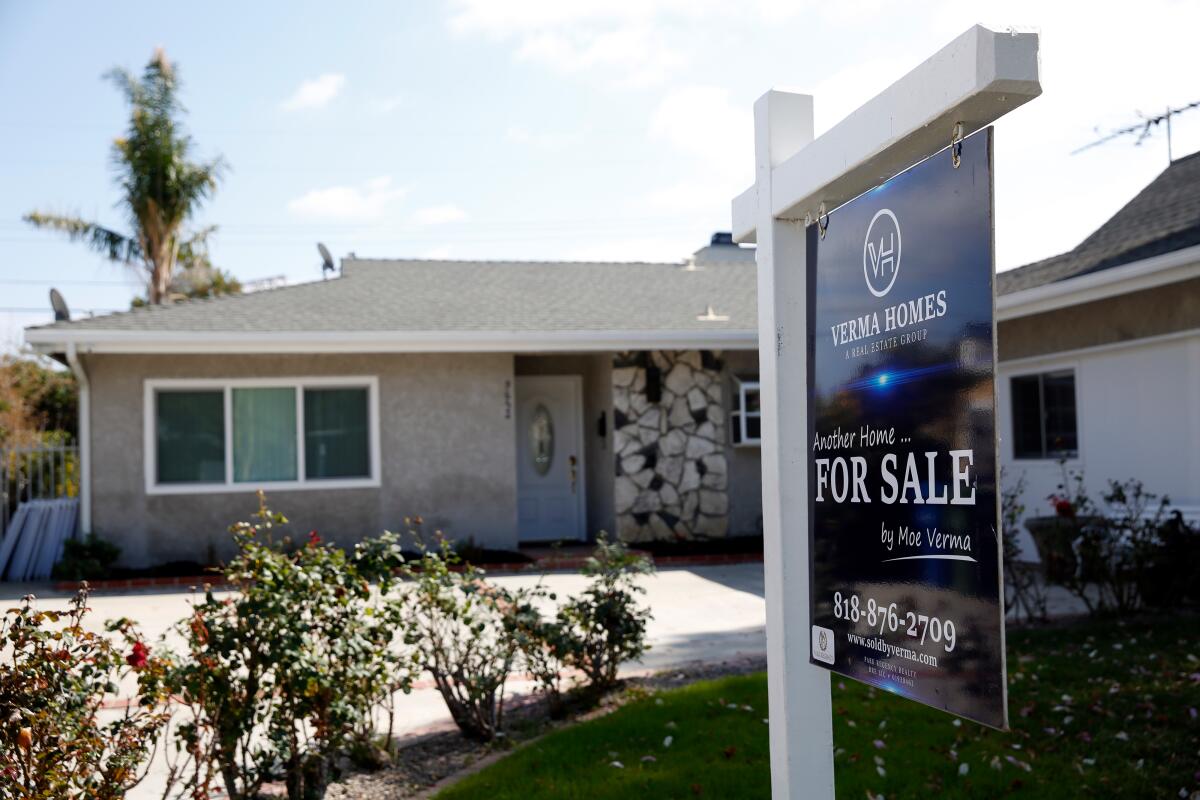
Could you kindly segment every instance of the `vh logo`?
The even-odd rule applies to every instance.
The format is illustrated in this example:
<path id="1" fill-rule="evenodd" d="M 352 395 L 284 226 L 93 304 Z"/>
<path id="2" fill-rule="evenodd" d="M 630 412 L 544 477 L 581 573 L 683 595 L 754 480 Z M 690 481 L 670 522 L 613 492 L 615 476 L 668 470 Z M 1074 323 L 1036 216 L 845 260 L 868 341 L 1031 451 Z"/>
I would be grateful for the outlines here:
<path id="1" fill-rule="evenodd" d="M 901 236 L 896 216 L 891 210 L 886 208 L 878 211 L 871 220 L 864 242 L 863 253 L 863 261 L 864 275 L 868 288 L 875 297 L 883 297 L 889 292 L 896 279 L 900 267 L 901 251 Z"/>

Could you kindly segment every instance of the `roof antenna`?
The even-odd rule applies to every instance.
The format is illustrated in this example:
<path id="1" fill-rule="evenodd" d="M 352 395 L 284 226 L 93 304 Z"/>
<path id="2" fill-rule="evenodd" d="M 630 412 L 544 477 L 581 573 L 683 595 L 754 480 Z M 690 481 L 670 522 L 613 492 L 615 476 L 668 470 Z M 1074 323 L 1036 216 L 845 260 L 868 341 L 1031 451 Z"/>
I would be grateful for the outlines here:
<path id="1" fill-rule="evenodd" d="M 317 247 L 322 259 L 322 277 L 326 280 L 328 272 L 336 274 L 337 270 L 330 253 L 327 247 L 322 243 L 318 243 Z"/>
<path id="2" fill-rule="evenodd" d="M 65 300 L 59 291 L 55 288 L 51 288 L 49 293 L 50 301 L 54 314 L 56 322 L 70 321 L 71 318 L 69 309 Z"/>
<path id="3" fill-rule="evenodd" d="M 1173 153 L 1171 122 L 1172 117 L 1194 109 L 1200 108 L 1200 100 L 1175 108 L 1167 107 L 1164 113 L 1153 117 L 1147 117 L 1139 112 L 1140 122 L 1126 127 L 1114 130 L 1102 137 L 1073 151 L 1073 155 L 1103 144 L 1120 137 L 1130 135 L 1136 135 L 1135 146 L 1139 146 L 1152 135 L 1156 127 L 1165 123 L 1166 138 L 1169 164 L 1174 162 Z"/>

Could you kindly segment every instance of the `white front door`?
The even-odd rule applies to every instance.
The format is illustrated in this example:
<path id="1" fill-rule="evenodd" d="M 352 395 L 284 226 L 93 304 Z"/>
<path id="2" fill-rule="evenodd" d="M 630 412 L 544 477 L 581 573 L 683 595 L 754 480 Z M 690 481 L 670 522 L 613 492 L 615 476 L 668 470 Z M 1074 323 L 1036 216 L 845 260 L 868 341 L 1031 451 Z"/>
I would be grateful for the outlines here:
<path id="1" fill-rule="evenodd" d="M 518 511 L 518 535 L 520 541 L 581 540 L 586 539 L 582 413 L 582 378 L 578 376 L 528 376 L 516 378 L 516 408 Z"/>

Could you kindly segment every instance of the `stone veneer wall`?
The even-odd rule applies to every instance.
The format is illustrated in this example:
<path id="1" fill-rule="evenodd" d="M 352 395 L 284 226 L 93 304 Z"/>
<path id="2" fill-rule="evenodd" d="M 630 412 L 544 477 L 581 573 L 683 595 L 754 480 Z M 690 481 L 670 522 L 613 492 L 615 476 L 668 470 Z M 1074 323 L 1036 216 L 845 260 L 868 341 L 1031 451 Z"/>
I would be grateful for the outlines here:
<path id="1" fill-rule="evenodd" d="M 729 516 L 726 414 L 721 366 L 716 354 L 705 351 L 655 351 L 616 354 L 613 371 L 613 417 L 616 476 L 614 489 L 618 536 L 624 541 L 725 536 L 729 529 Z M 657 402 L 651 400 L 646 386 L 657 381 L 660 394 Z"/>

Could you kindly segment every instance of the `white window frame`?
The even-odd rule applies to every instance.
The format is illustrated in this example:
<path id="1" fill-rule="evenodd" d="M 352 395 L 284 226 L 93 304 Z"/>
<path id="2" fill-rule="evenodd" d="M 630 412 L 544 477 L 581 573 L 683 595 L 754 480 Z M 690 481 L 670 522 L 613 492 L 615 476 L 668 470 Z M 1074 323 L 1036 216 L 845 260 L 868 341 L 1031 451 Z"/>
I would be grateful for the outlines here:
<path id="1" fill-rule="evenodd" d="M 1079 363 L 1075 361 L 1047 361 L 1039 365 L 1002 373 L 998 370 L 997 380 L 1002 381 L 1006 396 L 1008 413 L 1007 430 L 999 430 L 1000 438 L 1011 437 L 1006 449 L 1013 462 L 1025 465 L 1057 465 L 1060 461 L 1069 465 L 1075 465 L 1082 462 L 1084 445 L 1082 431 L 1082 397 L 1080 387 L 1080 370 Z M 1060 453 L 1037 456 L 1016 456 L 1015 430 L 1016 416 L 1012 385 L 1013 379 L 1036 377 L 1065 372 L 1070 372 L 1074 378 L 1076 430 L 1076 448 L 1073 455 L 1065 455 Z M 998 419 L 997 425 L 998 429 L 1003 421 Z M 1040 407 L 1040 413 L 1044 413 L 1045 409 Z"/>
<path id="2" fill-rule="evenodd" d="M 179 495 L 267 491 L 290 491 L 371 488 L 381 487 L 381 457 L 378 376 L 332 376 L 277 378 L 150 379 L 144 380 L 144 443 L 145 491 L 147 495 Z M 161 390 L 217 390 L 222 390 L 224 398 L 225 473 L 223 482 L 158 484 L 157 479 L 157 438 L 156 393 Z M 293 388 L 296 394 L 297 480 L 284 481 L 234 482 L 233 477 L 232 391 L 238 388 Z M 304 392 L 305 388 L 325 388 L 368 389 L 368 442 L 370 462 L 370 475 L 366 477 L 305 479 Z"/>
<path id="3" fill-rule="evenodd" d="M 738 410 L 730 410 L 730 416 L 738 418 L 731 421 L 731 427 L 736 422 L 740 436 L 740 441 L 734 443 L 734 447 L 759 447 L 761 443 L 761 436 L 753 438 L 748 436 L 747 417 L 755 417 L 760 419 L 760 434 L 761 432 L 761 389 L 759 380 L 744 380 L 734 377 L 735 390 L 738 394 L 739 401 Z M 760 399 L 759 412 L 747 412 L 747 391 L 759 392 Z"/>

